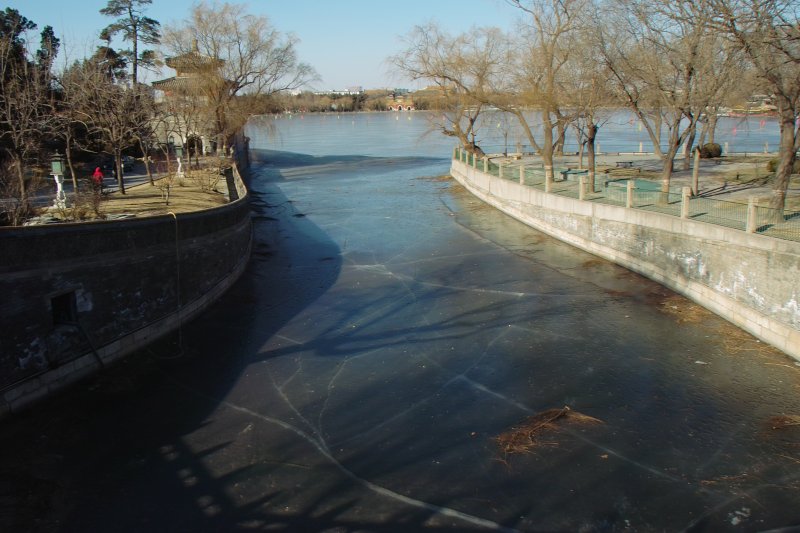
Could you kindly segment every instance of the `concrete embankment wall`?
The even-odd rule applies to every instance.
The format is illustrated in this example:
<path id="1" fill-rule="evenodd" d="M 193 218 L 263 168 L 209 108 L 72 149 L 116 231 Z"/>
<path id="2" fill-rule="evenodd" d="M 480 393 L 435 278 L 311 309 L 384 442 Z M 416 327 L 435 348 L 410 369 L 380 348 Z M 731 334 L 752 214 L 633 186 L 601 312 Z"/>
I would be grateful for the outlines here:
<path id="1" fill-rule="evenodd" d="M 228 181 L 236 186 L 229 196 L 237 200 L 219 207 L 199 212 L 136 219 L 0 229 L 0 407 L 0 415 L 16 410 L 49 393 L 88 374 L 175 329 L 215 301 L 242 273 L 248 262 L 251 244 L 251 225 L 248 195 L 236 169 Z"/>
<path id="2" fill-rule="evenodd" d="M 484 173 L 454 159 L 450 174 L 477 197 L 525 223 L 558 239 L 619 264 L 656 281 L 687 297 L 795 358 L 800 360 L 800 243 L 751 234 L 728 228 L 652 212 L 590 202 L 550 194 Z"/>

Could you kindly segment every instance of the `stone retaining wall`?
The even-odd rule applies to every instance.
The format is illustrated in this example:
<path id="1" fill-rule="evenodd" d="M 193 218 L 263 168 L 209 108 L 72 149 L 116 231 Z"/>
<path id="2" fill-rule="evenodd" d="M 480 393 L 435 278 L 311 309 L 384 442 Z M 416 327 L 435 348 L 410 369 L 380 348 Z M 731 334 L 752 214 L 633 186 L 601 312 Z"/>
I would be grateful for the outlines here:
<path id="1" fill-rule="evenodd" d="M 570 244 L 626 267 L 658 282 L 687 297 L 795 358 L 800 358 L 800 244 L 663 214 L 580 200 L 550 194 L 484 173 L 454 159 L 450 174 L 479 198 L 525 223 Z"/>
<path id="2" fill-rule="evenodd" d="M 226 205 L 200 212 L 135 219 L 0 229 L 0 395 L 0 414 L 15 410 L 143 346 L 187 321 L 214 301 L 238 278 L 248 263 L 251 244 L 251 227 L 248 195 L 236 169 L 232 180 L 241 193 L 238 199 Z"/>

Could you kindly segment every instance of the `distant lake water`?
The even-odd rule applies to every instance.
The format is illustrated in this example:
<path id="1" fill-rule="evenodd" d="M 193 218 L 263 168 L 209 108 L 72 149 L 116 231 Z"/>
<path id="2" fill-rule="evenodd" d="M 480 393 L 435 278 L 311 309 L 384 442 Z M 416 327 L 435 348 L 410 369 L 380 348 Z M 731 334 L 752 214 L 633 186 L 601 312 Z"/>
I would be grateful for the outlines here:
<path id="1" fill-rule="evenodd" d="M 324 154 L 344 141 L 352 153 L 373 156 L 411 155 L 448 158 L 456 140 L 431 129 L 433 114 L 428 112 L 388 112 L 384 113 L 329 113 L 284 115 L 255 119 L 251 124 L 268 123 L 274 126 L 275 136 L 265 142 L 277 149 L 314 154 Z M 779 122 L 775 117 L 720 117 L 716 131 L 715 141 L 723 146 L 727 143 L 729 152 L 763 152 L 767 147 L 770 152 L 777 151 L 779 139 Z M 621 111 L 609 114 L 602 121 L 597 139 L 601 152 L 636 152 L 641 148 L 645 153 L 654 151 L 649 137 L 638 119 L 630 112 Z M 487 112 L 482 116 L 476 137 L 479 145 L 487 152 L 496 153 L 516 150 L 518 142 L 525 151 L 532 151 L 514 118 L 497 112 Z M 566 151 L 578 151 L 574 132 L 570 130 L 567 135 Z M 260 139 L 269 132 L 250 126 L 250 136 L 256 135 Z M 319 138 L 308 139 L 307 130 L 314 128 L 322 132 Z M 531 114 L 531 123 L 536 131 L 540 131 L 536 117 Z M 667 133 L 664 129 L 661 139 L 666 139 Z"/>

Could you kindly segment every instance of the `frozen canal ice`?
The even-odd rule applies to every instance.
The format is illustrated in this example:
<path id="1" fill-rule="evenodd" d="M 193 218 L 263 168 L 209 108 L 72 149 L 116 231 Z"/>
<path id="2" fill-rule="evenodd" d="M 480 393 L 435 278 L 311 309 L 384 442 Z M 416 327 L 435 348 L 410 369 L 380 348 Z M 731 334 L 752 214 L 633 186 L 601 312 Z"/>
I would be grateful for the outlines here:
<path id="1" fill-rule="evenodd" d="M 443 161 L 423 158 L 319 157 L 257 150 L 253 182 L 254 251 L 249 270 L 218 304 L 183 329 L 181 343 L 175 337 L 141 352 L 113 372 L 4 425 L 2 467 L 6 479 L 4 523 L 33 530 L 86 531 L 493 531 L 757 531 L 800 524 L 800 425 L 774 429 L 778 416 L 800 415 L 800 367 L 720 319 L 650 281 L 542 235 L 482 204 L 440 173 Z M 552 423 L 533 436 L 525 453 L 505 453 L 496 441 L 539 412 L 566 407 L 599 423 Z"/>

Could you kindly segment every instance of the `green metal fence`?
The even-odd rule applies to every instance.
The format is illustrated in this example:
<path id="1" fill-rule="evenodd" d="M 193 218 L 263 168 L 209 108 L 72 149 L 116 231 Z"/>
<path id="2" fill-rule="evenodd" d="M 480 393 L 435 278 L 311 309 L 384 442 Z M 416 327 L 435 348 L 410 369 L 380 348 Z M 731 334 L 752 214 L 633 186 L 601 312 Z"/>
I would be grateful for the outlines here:
<path id="1" fill-rule="evenodd" d="M 645 180 L 633 179 L 633 186 L 628 185 L 629 179 L 602 182 L 596 177 L 595 184 L 588 183 L 583 186 L 583 200 L 656 212 L 678 217 L 683 216 L 690 219 L 787 240 L 800 241 L 800 211 L 786 209 L 782 215 L 767 207 L 700 196 L 691 197 L 675 190 L 665 193 L 660 191 L 660 184 Z M 500 164 L 457 149 L 455 158 L 483 172 L 547 192 L 545 169 L 541 166 L 523 166 L 519 164 Z M 581 198 L 581 175 L 566 173 L 566 168 L 553 170 L 554 179 L 550 182 L 549 193 L 572 198 Z"/>

